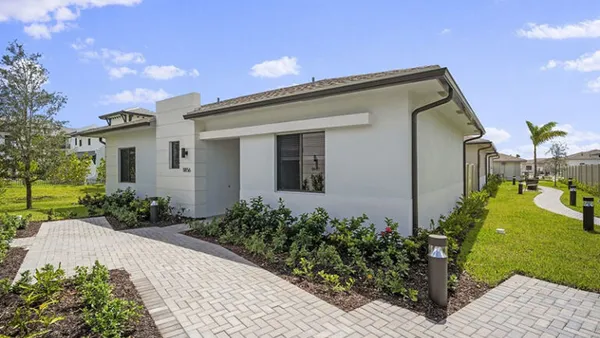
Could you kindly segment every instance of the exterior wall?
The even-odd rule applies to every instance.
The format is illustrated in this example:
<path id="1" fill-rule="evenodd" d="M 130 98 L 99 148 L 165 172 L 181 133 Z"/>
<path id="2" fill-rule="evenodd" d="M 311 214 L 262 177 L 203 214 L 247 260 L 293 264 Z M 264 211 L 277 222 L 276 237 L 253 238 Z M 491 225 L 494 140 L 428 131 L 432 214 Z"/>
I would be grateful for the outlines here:
<path id="1" fill-rule="evenodd" d="M 118 189 L 125 189 L 129 187 L 136 190 L 137 195 L 141 197 L 148 196 L 156 196 L 156 133 L 154 127 L 148 128 L 133 129 L 124 132 L 112 133 L 106 137 L 106 193 L 110 194 L 114 192 Z M 136 183 L 123 183 L 119 182 L 119 148 L 136 147 Z"/>
<path id="2" fill-rule="evenodd" d="M 462 150 L 464 137 L 462 131 L 452 126 L 445 118 L 434 112 L 424 112 L 418 116 L 418 149 L 419 155 L 418 159 L 419 179 L 419 227 L 428 228 L 431 220 L 437 221 L 440 215 L 445 215 L 455 207 L 456 202 L 463 193 L 463 171 Z"/>
<path id="3" fill-rule="evenodd" d="M 202 142 L 196 142 L 196 127 L 194 121 L 183 119 L 183 115 L 200 105 L 200 93 L 192 93 L 156 102 L 156 135 L 154 141 L 156 152 L 156 160 L 153 166 L 156 171 L 156 196 L 170 196 L 173 206 L 186 209 L 185 215 L 191 217 L 206 217 L 206 200 L 204 196 L 206 189 L 206 145 Z M 172 141 L 180 141 L 180 153 L 184 148 L 188 153 L 185 158 L 180 155 L 180 169 L 170 169 L 170 155 L 169 146 Z M 199 203 L 197 198 L 199 193 L 201 198 Z"/>
<path id="4" fill-rule="evenodd" d="M 493 163 L 494 173 L 502 175 L 506 179 L 511 179 L 514 175 L 519 181 L 521 178 L 521 162 L 517 162 L 511 161 L 504 162 L 494 161 Z"/>
<path id="5" fill-rule="evenodd" d="M 396 90 L 395 94 L 389 91 L 365 92 L 342 97 L 322 99 L 310 104 L 297 104 L 262 110 L 234 119 L 221 118 L 206 122 L 206 130 L 215 130 L 217 126 L 230 128 L 250 125 L 252 121 L 266 123 L 289 121 L 317 117 L 356 113 L 370 112 L 372 117 L 371 126 L 345 127 L 325 130 L 325 193 L 276 191 L 276 134 L 270 134 L 240 137 L 240 199 L 262 196 L 265 202 L 275 206 L 280 197 L 295 214 L 311 212 L 317 207 L 324 207 L 332 217 L 342 218 L 367 214 L 380 230 L 384 227 L 384 218 L 388 217 L 399 223 L 401 232 L 407 234 L 411 232 L 411 210 L 410 135 L 407 99 L 407 93 Z"/>
<path id="6" fill-rule="evenodd" d="M 569 166 L 587 165 L 591 165 L 600 164 L 600 158 L 596 159 L 592 159 L 572 160 L 566 160 L 566 165 Z"/>
<path id="7" fill-rule="evenodd" d="M 69 138 L 69 147 L 71 151 L 76 153 L 81 152 L 94 152 L 96 155 L 96 164 L 92 163 L 90 167 L 90 172 L 87 177 L 87 180 L 95 181 L 97 177 L 97 167 L 101 159 L 105 157 L 105 145 L 100 142 L 99 138 L 95 137 L 85 137 L 77 136 Z M 79 140 L 81 140 L 81 146 L 79 146 Z M 88 145 L 88 140 L 90 140 L 90 145 Z"/>
<path id="8" fill-rule="evenodd" d="M 207 141 L 207 178 L 207 191 L 206 212 L 206 216 L 214 216 L 224 214 L 226 210 L 239 200 L 240 186 L 240 144 L 239 139 L 231 139 L 229 140 Z"/>

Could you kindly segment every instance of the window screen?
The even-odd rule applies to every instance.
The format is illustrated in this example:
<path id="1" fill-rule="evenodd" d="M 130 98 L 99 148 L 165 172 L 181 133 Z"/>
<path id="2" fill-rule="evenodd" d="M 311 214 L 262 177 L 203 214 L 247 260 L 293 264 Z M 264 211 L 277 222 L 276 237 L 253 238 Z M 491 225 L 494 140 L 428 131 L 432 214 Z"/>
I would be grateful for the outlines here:
<path id="1" fill-rule="evenodd" d="M 178 141 L 174 141 L 169 143 L 170 145 L 170 168 L 173 169 L 179 169 L 180 167 L 180 142 Z"/>
<path id="2" fill-rule="evenodd" d="M 303 134 L 281 135 L 277 136 L 277 190 L 283 190 L 319 192 L 324 192 L 325 184 L 325 136 L 324 132 L 316 132 Z"/>
<path id="3" fill-rule="evenodd" d="M 120 150 L 120 181 L 123 182 L 136 183 L 136 155 L 135 148 L 125 148 Z"/>

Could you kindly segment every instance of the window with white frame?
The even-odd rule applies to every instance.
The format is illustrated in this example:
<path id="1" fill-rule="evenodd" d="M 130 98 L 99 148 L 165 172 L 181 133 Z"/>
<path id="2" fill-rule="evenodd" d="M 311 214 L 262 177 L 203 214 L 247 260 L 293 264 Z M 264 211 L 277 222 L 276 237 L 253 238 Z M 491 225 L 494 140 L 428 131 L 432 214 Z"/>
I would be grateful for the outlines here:
<path id="1" fill-rule="evenodd" d="M 312 132 L 308 133 L 277 135 L 277 190 L 288 191 L 325 192 L 325 132 Z"/>
<path id="2" fill-rule="evenodd" d="M 180 167 L 180 142 L 178 141 L 171 141 L 173 142 L 169 142 L 169 146 L 170 168 L 172 169 L 179 169 Z"/>
<path id="3" fill-rule="evenodd" d="M 119 149 L 120 177 L 120 182 L 129 183 L 136 183 L 136 148 L 123 148 Z"/>

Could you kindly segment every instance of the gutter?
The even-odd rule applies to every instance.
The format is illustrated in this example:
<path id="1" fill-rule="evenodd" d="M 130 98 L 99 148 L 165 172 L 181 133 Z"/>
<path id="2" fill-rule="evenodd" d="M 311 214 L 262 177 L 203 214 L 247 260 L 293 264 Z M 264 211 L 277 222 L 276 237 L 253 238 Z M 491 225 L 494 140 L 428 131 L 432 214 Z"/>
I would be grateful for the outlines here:
<path id="1" fill-rule="evenodd" d="M 479 192 L 481 190 L 480 173 L 480 155 L 482 150 L 484 150 L 492 148 L 492 144 L 489 145 L 489 146 L 482 148 L 478 149 L 477 157 L 477 170 L 478 184 L 478 188 Z M 487 179 L 487 155 L 486 153 L 485 171 L 484 172 L 486 181 Z"/>
<path id="2" fill-rule="evenodd" d="M 417 118 L 418 114 L 445 104 L 451 101 L 454 96 L 454 90 L 450 84 L 443 78 L 439 80 L 448 87 L 448 95 L 440 100 L 432 102 L 426 105 L 416 108 L 411 115 L 411 161 L 412 169 L 411 167 L 412 205 L 412 229 L 413 235 L 417 236 L 419 227 L 418 222 L 418 150 L 417 152 L 418 144 L 418 137 L 417 133 L 418 129 L 418 122 Z"/>
<path id="3" fill-rule="evenodd" d="M 150 126 L 153 121 L 152 119 L 147 121 L 143 121 L 141 122 L 135 121 L 121 124 L 112 126 L 107 126 L 94 129 L 90 129 L 79 133 L 80 136 L 92 136 L 106 133 L 116 131 L 123 130 L 140 127 L 145 126 Z"/>
<path id="4" fill-rule="evenodd" d="M 482 138 L 484 134 L 483 130 L 482 130 L 478 127 L 477 127 L 479 134 L 478 136 L 471 138 L 468 139 L 463 141 L 463 197 L 467 197 L 467 183 L 466 164 L 466 150 L 467 142 L 478 139 Z M 477 158 L 477 162 L 479 165 L 479 155 Z M 477 172 L 478 181 L 479 179 L 479 172 Z"/>

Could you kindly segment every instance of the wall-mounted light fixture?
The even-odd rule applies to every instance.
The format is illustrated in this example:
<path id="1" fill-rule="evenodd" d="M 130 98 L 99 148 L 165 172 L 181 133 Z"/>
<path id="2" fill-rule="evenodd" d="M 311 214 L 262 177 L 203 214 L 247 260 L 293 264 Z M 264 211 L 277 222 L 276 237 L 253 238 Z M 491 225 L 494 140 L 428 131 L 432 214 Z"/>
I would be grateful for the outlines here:
<path id="1" fill-rule="evenodd" d="M 181 148 L 181 156 L 182 158 L 186 158 L 188 154 L 188 150 L 185 148 Z"/>

